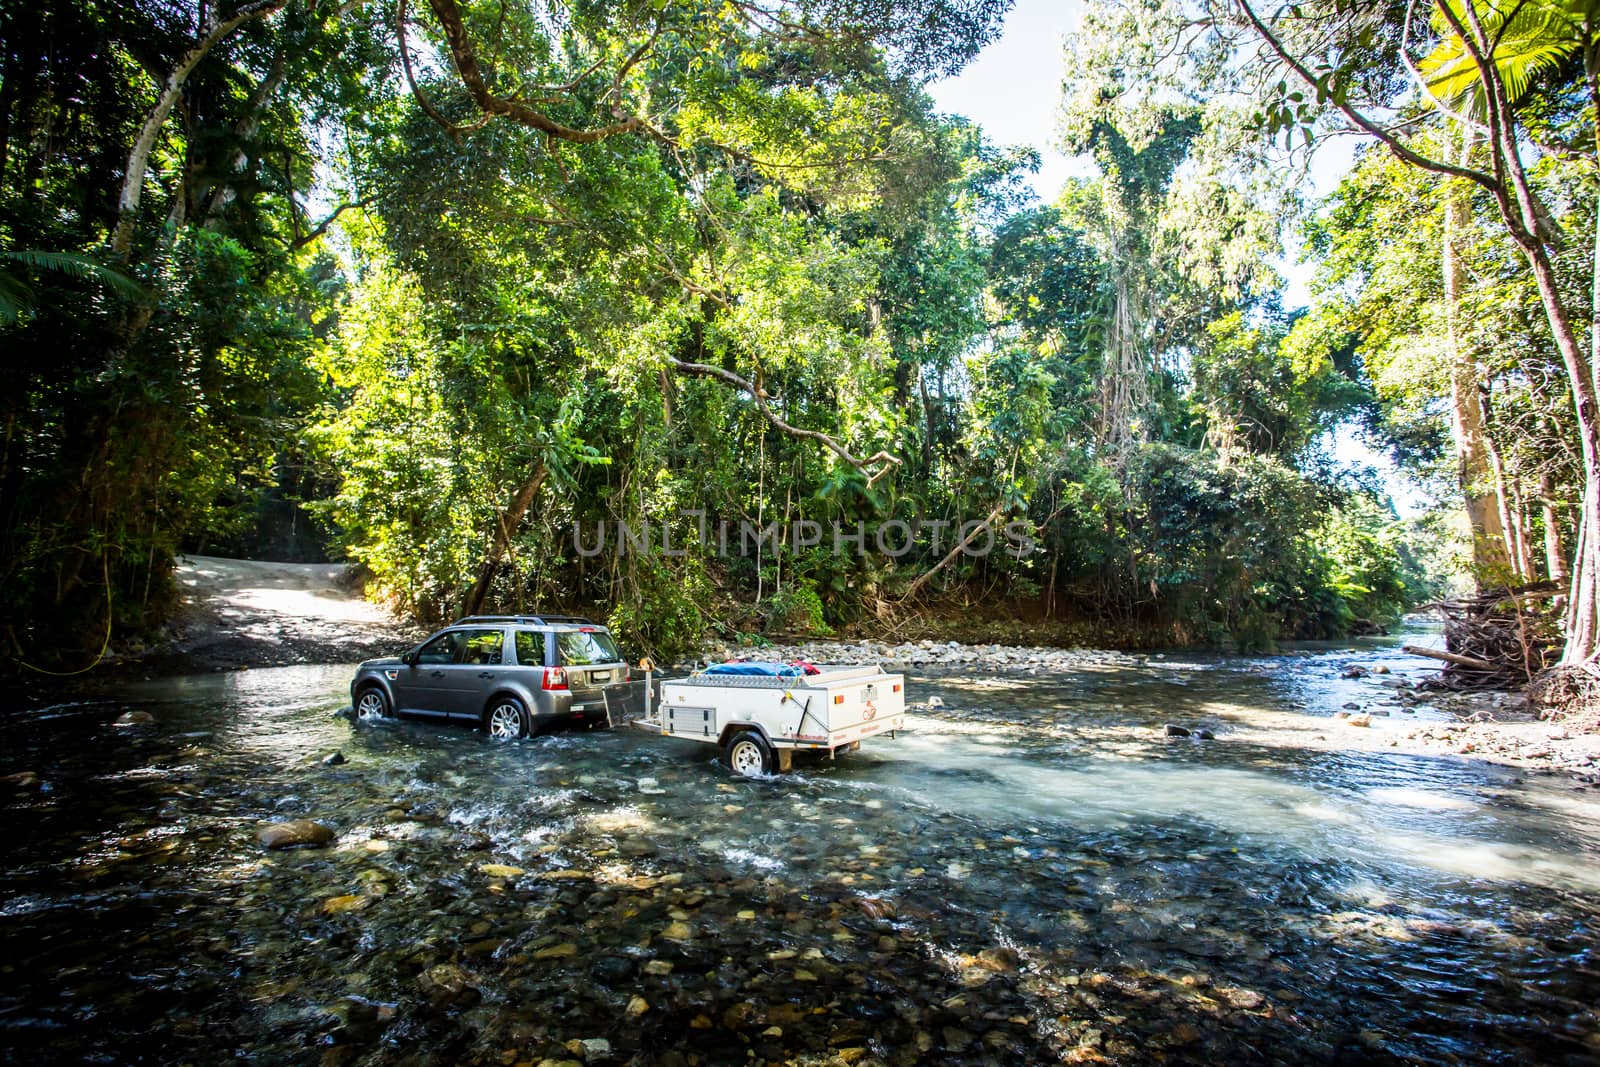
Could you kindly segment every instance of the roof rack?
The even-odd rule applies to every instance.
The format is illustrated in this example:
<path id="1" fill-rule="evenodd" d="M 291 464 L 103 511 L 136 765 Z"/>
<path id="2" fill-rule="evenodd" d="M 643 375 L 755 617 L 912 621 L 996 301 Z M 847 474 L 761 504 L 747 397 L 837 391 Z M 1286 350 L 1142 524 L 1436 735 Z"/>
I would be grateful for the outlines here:
<path id="1" fill-rule="evenodd" d="M 587 617 L 564 615 L 474 615 L 458 619 L 450 625 L 458 625 L 472 623 L 512 623 L 536 625 L 545 625 L 553 623 L 566 623 L 588 625 L 595 625 Z"/>

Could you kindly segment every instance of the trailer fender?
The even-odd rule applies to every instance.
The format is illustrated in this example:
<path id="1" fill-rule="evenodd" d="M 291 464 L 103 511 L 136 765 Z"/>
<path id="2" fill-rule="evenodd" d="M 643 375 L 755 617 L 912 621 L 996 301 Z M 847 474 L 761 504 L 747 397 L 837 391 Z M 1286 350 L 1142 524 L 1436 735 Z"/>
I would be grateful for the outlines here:
<path id="1" fill-rule="evenodd" d="M 761 724 L 751 721 L 739 721 L 725 724 L 722 728 L 717 741 L 718 747 L 726 747 L 734 735 L 738 733 L 748 731 L 757 733 L 770 748 L 777 748 L 772 744 L 772 739 L 765 728 Z"/>

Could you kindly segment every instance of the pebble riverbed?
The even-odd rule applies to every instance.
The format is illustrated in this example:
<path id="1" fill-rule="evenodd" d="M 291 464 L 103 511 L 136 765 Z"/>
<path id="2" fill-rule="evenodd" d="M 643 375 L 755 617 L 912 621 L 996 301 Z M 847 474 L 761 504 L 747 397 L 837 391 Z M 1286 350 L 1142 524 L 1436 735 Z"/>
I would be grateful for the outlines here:
<path id="1" fill-rule="evenodd" d="M 135 682 L 108 699 L 13 712 L 4 745 L 5 863 L 0 875 L 0 1055 L 6 1062 L 428 1064 L 1592 1063 L 1600 1058 L 1595 926 L 1600 910 L 1600 791 L 1457 757 L 1258 744 L 1239 727 L 1257 717 L 1325 730 L 1358 683 L 1339 680 L 1352 665 L 1393 662 L 1393 645 L 1377 642 L 1270 659 L 998 650 L 921 646 L 903 659 L 916 707 L 906 733 L 772 779 L 732 779 L 707 748 L 620 728 L 497 744 L 465 726 L 348 720 L 348 667 L 289 667 Z M 264 825 L 309 818 L 334 832 L 320 848 L 265 850 Z M 1167 722 L 1215 728 L 1216 741 L 1164 737 Z M 832 662 L 883 649 L 794 649 Z"/>

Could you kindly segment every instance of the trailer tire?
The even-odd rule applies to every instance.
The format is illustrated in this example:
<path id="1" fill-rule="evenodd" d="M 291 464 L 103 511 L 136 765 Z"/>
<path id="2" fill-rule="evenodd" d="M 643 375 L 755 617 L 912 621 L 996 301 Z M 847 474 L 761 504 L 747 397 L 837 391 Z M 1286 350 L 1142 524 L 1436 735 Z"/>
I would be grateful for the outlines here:
<path id="1" fill-rule="evenodd" d="M 730 738 L 725 749 L 725 759 L 732 773 L 742 776 L 763 776 L 772 774 L 774 761 L 772 749 L 757 731 L 741 731 Z"/>

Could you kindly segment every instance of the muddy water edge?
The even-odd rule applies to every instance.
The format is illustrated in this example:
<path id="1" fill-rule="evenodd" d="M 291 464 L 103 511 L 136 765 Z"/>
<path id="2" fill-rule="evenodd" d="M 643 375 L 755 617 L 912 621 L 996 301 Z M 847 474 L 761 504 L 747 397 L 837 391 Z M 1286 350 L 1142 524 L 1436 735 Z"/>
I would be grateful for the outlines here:
<path id="1" fill-rule="evenodd" d="M 700 747 L 624 730 L 560 734 L 504 745 L 466 728 L 413 722 L 353 723 L 344 715 L 350 667 L 287 667 L 133 683 L 107 698 L 14 712 L 4 726 L 5 867 L 0 873 L 0 1057 L 9 1062 L 443 1064 L 590 1063 L 1600 1063 L 1600 790 L 1461 758 L 1299 745 L 1296 736 L 1336 728 L 1350 665 L 1409 667 L 1388 644 L 1369 643 L 1292 658 L 1083 656 L 1068 672 L 927 667 L 912 673 L 912 699 L 942 698 L 898 738 L 772 780 L 734 780 Z M 338 834 L 323 848 L 267 853 L 255 838 L 263 823 L 314 818 Z M 1162 737 L 1166 721 L 1208 727 L 1216 740 Z M 154 722 L 112 725 L 131 710 Z"/>

